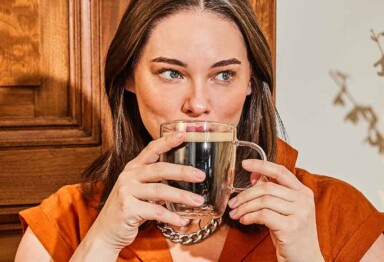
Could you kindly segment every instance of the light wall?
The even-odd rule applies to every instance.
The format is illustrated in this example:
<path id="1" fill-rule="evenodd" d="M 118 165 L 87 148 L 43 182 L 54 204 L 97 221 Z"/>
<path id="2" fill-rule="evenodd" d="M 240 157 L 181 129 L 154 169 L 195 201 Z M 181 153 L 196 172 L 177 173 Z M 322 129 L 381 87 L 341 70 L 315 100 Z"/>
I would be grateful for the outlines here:
<path id="1" fill-rule="evenodd" d="M 367 137 L 378 138 L 373 134 L 384 135 L 384 76 L 379 76 L 378 72 L 384 71 L 384 57 L 380 50 L 378 43 L 371 39 L 372 29 L 376 35 L 384 31 L 384 0 L 320 0 L 316 1 L 300 0 L 277 0 L 277 107 L 288 132 L 290 144 L 299 150 L 298 165 L 314 173 L 326 175 L 344 180 L 359 189 L 379 210 L 384 211 L 384 152 L 379 154 L 380 146 L 366 142 Z M 349 75 L 345 85 L 347 93 L 340 93 L 342 82 L 340 76 L 338 84 L 329 73 L 339 71 Z M 384 51 L 384 32 L 383 37 L 379 38 L 379 43 Z M 334 101 L 339 93 L 339 105 L 335 105 Z M 373 65 L 381 59 L 383 64 Z M 349 113 L 349 121 L 345 120 Z M 373 122 L 375 116 L 378 122 Z"/>

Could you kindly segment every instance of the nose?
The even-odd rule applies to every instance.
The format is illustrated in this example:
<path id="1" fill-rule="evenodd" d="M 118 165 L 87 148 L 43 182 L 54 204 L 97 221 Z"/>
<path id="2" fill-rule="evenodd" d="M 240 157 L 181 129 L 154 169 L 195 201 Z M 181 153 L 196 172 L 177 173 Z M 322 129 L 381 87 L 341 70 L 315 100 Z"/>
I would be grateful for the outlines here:
<path id="1" fill-rule="evenodd" d="M 189 116 L 190 117 L 200 117 L 198 116 L 209 114 L 210 110 L 211 110 L 209 93 L 207 87 L 206 87 L 202 84 L 193 84 L 189 89 L 189 93 L 186 95 L 185 100 L 182 106 L 182 112 Z"/>

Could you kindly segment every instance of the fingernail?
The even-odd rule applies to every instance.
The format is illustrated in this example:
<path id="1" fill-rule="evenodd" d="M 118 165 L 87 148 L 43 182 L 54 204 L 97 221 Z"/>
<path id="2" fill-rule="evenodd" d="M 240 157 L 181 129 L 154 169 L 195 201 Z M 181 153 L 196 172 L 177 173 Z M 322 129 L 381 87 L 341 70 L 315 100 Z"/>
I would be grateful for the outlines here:
<path id="1" fill-rule="evenodd" d="M 197 170 L 193 171 L 193 173 L 194 177 L 200 180 L 204 179 L 205 177 L 205 172 L 204 172 L 200 170 Z"/>
<path id="2" fill-rule="evenodd" d="M 203 204 L 204 202 L 204 198 L 201 196 L 194 194 L 193 195 L 192 193 L 191 198 L 195 203 L 199 204 Z"/>
<path id="3" fill-rule="evenodd" d="M 235 196 L 234 198 L 230 199 L 228 203 L 228 204 L 230 207 L 234 205 L 235 204 L 237 199 L 236 198 Z"/>
<path id="4" fill-rule="evenodd" d="M 229 212 L 229 214 L 231 217 L 235 215 L 237 211 L 237 207 L 236 209 L 233 209 L 233 210 Z"/>
<path id="5" fill-rule="evenodd" d="M 248 160 L 243 160 L 242 163 L 243 166 L 246 167 L 250 167 L 252 163 L 252 160 L 250 159 L 246 159 Z"/>

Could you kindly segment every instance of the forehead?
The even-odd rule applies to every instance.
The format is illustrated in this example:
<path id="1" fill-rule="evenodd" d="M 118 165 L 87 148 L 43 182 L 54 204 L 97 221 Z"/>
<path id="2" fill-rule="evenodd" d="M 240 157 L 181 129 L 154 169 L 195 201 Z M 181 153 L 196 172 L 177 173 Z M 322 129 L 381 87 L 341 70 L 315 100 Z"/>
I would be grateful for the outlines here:
<path id="1" fill-rule="evenodd" d="M 242 35 L 239 29 L 235 23 L 218 15 L 213 13 L 196 10 L 197 11 L 184 11 L 170 16 L 158 22 L 152 31 L 143 52 L 143 56 L 165 56 L 182 58 L 187 59 L 191 59 L 202 56 L 208 61 L 211 59 L 234 57 L 244 58 L 247 54 L 245 43 Z"/>

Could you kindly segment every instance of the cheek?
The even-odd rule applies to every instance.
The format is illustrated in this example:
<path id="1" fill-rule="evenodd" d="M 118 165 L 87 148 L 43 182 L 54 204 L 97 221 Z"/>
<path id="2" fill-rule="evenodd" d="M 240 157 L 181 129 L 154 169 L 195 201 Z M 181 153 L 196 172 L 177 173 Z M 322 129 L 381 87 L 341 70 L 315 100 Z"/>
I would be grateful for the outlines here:
<path id="1" fill-rule="evenodd" d="M 155 139 L 159 137 L 160 124 L 173 118 L 173 114 L 178 111 L 177 103 L 174 98 L 172 104 L 167 97 L 163 95 L 152 91 L 155 90 L 148 90 L 142 89 L 141 92 L 137 92 L 136 95 L 139 107 L 140 114 L 144 125 L 152 137 Z"/>
<path id="2" fill-rule="evenodd" d="M 146 118 L 161 116 L 166 115 L 170 109 L 171 105 L 165 100 L 167 100 L 163 93 L 154 80 L 152 75 L 144 70 L 143 70 L 137 75 L 136 90 L 136 94 L 137 100 L 139 105 L 140 113 L 143 119 Z M 141 72 L 144 71 L 145 73 Z"/>
<path id="3" fill-rule="evenodd" d="M 217 99 L 216 104 L 217 114 L 219 114 L 220 118 L 224 119 L 228 122 L 235 124 L 237 124 L 240 118 L 245 99 L 245 95 L 241 94 L 243 95 L 226 96 L 221 99 Z"/>
<path id="4" fill-rule="evenodd" d="M 166 103 L 162 97 L 162 96 L 148 92 L 145 93 L 147 94 L 137 96 L 140 110 L 142 116 L 145 115 L 149 114 L 154 115 L 163 115 L 169 108 L 169 106 L 165 106 Z"/>

